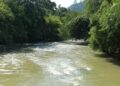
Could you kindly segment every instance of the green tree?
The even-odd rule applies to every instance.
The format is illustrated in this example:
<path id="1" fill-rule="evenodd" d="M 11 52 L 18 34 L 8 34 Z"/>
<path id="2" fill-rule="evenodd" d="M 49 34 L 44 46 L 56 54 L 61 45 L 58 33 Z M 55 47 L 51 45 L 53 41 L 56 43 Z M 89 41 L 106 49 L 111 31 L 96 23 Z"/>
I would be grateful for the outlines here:
<path id="1" fill-rule="evenodd" d="M 46 16 L 45 19 L 47 24 L 47 28 L 46 31 L 45 36 L 48 41 L 56 41 L 60 40 L 59 33 L 58 29 L 61 27 L 62 23 L 59 16 L 58 16 L 48 15 L 50 16 Z"/>
<path id="2" fill-rule="evenodd" d="M 90 36 L 89 41 L 91 46 L 95 49 L 99 49 L 108 54 L 112 55 L 116 55 L 120 54 L 120 38 L 119 40 L 120 34 L 120 28 L 119 30 L 120 26 L 120 15 L 119 17 L 120 11 L 120 1 L 118 0 L 102 0 L 102 2 L 97 9 L 97 4 L 96 6 L 97 10 L 94 11 L 94 12 L 90 10 L 87 11 L 91 11 L 90 17 L 91 21 L 91 25 Z M 92 2 L 90 3 L 95 3 L 96 1 Z M 90 5 L 92 4 L 87 3 Z M 91 9 L 90 6 L 89 9 Z M 85 0 L 87 1 L 89 0 Z"/>
<path id="3" fill-rule="evenodd" d="M 0 0 L 0 44 L 9 44 L 13 42 L 13 36 L 12 36 L 10 31 L 11 31 L 13 26 L 12 23 L 14 19 L 14 15 L 9 7 L 5 4 L 4 0 Z"/>
<path id="4" fill-rule="evenodd" d="M 46 29 L 48 28 L 46 24 L 47 24 L 44 18 L 46 16 L 48 16 L 48 14 L 54 15 L 56 7 L 56 4 L 55 3 L 50 1 L 51 0 L 5 0 L 5 2 L 12 11 L 14 13 L 15 19 L 13 23 L 14 27 L 13 26 L 12 34 L 14 38 L 13 38 L 15 43 L 33 42 L 46 41 L 48 41 L 45 36 L 47 36 L 44 34 L 48 33 Z"/>
<path id="5" fill-rule="evenodd" d="M 86 39 L 88 35 L 89 29 L 89 19 L 84 17 L 77 17 L 71 21 L 69 25 L 70 32 L 70 36 L 73 38 L 78 39 Z"/>
<path id="6" fill-rule="evenodd" d="M 60 29 L 59 30 L 59 34 L 62 39 L 66 40 L 71 38 L 70 35 L 70 30 L 69 26 L 72 20 L 78 16 L 80 16 L 80 13 L 71 11 L 69 10 L 63 12 L 62 11 L 59 13 L 65 13 L 63 14 L 65 15 L 60 17 L 63 24 L 62 25 Z"/>

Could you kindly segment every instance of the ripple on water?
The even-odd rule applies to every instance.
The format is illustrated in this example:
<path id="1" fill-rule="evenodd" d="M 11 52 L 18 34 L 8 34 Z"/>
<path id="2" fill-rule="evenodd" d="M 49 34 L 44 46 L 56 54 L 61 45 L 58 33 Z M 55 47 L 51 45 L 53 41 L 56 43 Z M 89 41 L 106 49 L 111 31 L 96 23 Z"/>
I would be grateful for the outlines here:
<path id="1" fill-rule="evenodd" d="M 91 69 L 83 64 L 83 65 L 80 66 L 80 69 L 77 65 L 76 67 L 76 61 L 75 63 L 73 59 L 70 58 L 77 57 L 73 53 L 72 50 L 77 48 L 78 46 L 66 44 L 59 43 L 61 44 L 53 44 L 55 43 L 51 44 L 51 45 L 47 47 L 41 46 L 43 47 L 37 46 L 32 49 L 36 52 L 32 53 L 30 53 L 30 54 L 26 56 L 30 58 L 29 59 L 35 63 L 41 66 L 43 69 L 45 73 L 44 75 L 46 78 L 45 77 L 45 82 L 47 83 L 47 79 L 49 79 L 48 81 L 51 81 L 52 84 L 52 79 L 54 83 L 58 81 L 64 83 L 68 84 L 64 86 L 66 86 L 70 85 L 71 86 L 79 86 L 83 84 L 84 74 L 85 73 L 88 71 L 92 70 Z M 45 59 L 46 53 L 49 55 L 47 56 L 52 58 L 49 58 Z M 50 56 L 49 52 L 56 52 L 51 54 L 53 55 L 51 56 Z M 44 86 L 50 86 L 48 85 L 41 85 Z M 70 55 L 71 52 L 73 55 Z M 60 86 L 58 85 L 53 85 L 56 86 Z M 62 56 L 64 57 L 59 57 Z M 80 63 L 82 64 L 82 62 Z"/>
<path id="2" fill-rule="evenodd" d="M 29 48 L 32 49 L 34 52 L 11 53 L 3 56 L 3 58 L 0 58 L 0 74 L 15 74 L 15 73 L 19 74 L 19 72 L 24 73 L 23 79 L 24 84 L 22 83 L 21 83 L 22 85 L 20 86 L 32 86 L 31 82 L 32 83 L 36 86 L 50 86 L 50 84 L 53 86 L 79 86 L 83 85 L 84 77 L 84 73 L 91 70 L 91 69 L 83 64 L 82 66 L 76 66 L 79 65 L 75 62 L 76 58 L 79 54 L 80 53 L 76 54 L 74 50 L 74 52 L 71 51 L 77 48 L 78 46 L 61 43 L 52 43 L 48 45 L 41 44 L 39 45 L 34 45 L 36 46 Z M 38 72 L 36 71 L 39 71 L 39 68 L 42 68 L 43 76 L 44 76 L 44 80 L 42 81 L 35 79 L 35 77 L 39 77 L 39 74 L 37 75 Z M 26 79 L 27 75 L 32 78 L 30 79 L 27 78 L 28 80 L 26 83 L 24 80 Z M 33 79 L 34 76 L 35 82 Z M 22 71 L 20 70 L 21 68 L 22 70 Z M 48 57 L 50 58 L 45 58 Z M 82 60 L 81 63 L 82 65 Z M 32 77 L 31 75 L 32 73 Z M 61 85 L 58 85 L 59 84 Z"/>
<path id="3" fill-rule="evenodd" d="M 53 75 L 53 77 L 61 81 L 62 82 L 69 84 L 73 84 L 73 86 L 78 86 L 82 85 L 84 76 L 83 72 L 84 74 L 86 70 L 87 71 L 89 71 L 85 68 L 77 68 L 74 63 L 73 63 L 71 59 L 63 58 L 59 58 L 57 59 L 52 59 L 49 61 L 48 62 L 45 68 L 47 68 L 45 70 L 49 73 L 51 74 L 49 75 Z"/>

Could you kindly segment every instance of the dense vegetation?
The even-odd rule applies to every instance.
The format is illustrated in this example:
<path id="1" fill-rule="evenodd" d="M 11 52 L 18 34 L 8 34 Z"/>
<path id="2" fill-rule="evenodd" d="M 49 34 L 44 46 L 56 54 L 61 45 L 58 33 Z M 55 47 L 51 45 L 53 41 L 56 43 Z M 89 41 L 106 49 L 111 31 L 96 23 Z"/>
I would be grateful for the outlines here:
<path id="1" fill-rule="evenodd" d="M 84 24 L 85 20 L 87 22 L 89 21 L 84 18 L 79 18 L 80 14 L 79 12 L 74 12 L 69 10 L 65 8 L 60 6 L 56 7 L 56 5 L 55 3 L 50 1 L 51 0 L 0 0 L 0 44 L 5 44 L 9 45 L 17 43 L 41 42 L 52 41 L 59 41 L 65 39 L 74 38 L 74 37 L 79 39 L 80 36 L 78 31 L 76 30 L 82 31 L 80 30 L 83 26 L 85 28 L 83 24 Z M 78 23 L 79 24 L 76 28 L 73 26 Z M 71 26 L 73 27 L 69 28 L 71 25 L 69 24 L 74 24 Z M 77 36 L 72 34 L 76 34 L 77 32 Z M 83 35 L 81 31 L 80 34 L 82 34 Z M 73 30 L 74 28 L 76 29 L 74 30 Z M 80 29 L 78 28 L 81 27 Z M 79 22 L 80 20 L 80 24 Z M 84 30 L 83 28 L 82 30 Z M 73 31 L 75 32 L 72 32 Z"/>
<path id="2" fill-rule="evenodd" d="M 71 38 L 80 39 L 87 39 L 89 30 L 89 24 L 90 22 L 88 18 L 84 17 L 79 17 L 79 16 L 75 18 L 74 17 L 73 21 L 71 21 L 69 25 L 70 33 Z"/>
<path id="3" fill-rule="evenodd" d="M 0 44 L 8 44 L 19 43 L 32 42 L 49 41 L 60 40 L 59 36 L 58 35 L 58 29 L 62 23 L 61 22 L 60 17 L 59 17 L 55 15 L 56 5 L 55 3 L 50 1 L 51 0 L 0 0 Z"/>
<path id="4" fill-rule="evenodd" d="M 90 36 L 89 41 L 91 46 L 95 49 L 99 49 L 108 54 L 113 55 L 119 55 L 120 53 L 120 0 L 85 0 L 86 6 L 87 11 L 86 12 L 87 16 L 89 16 L 91 23 L 91 29 L 89 33 L 90 33 Z"/>
<path id="5" fill-rule="evenodd" d="M 73 38 L 74 39 L 88 39 L 90 46 L 94 49 L 99 49 L 104 52 L 111 55 L 120 55 L 120 1 L 118 0 L 86 0 L 84 1 L 86 10 L 83 13 L 79 12 L 74 12 L 60 6 L 56 7 L 56 3 L 49 1 L 51 0 L 0 0 L 0 44 L 6 44 L 23 43 L 36 42 L 57 41 L 69 39 Z"/>

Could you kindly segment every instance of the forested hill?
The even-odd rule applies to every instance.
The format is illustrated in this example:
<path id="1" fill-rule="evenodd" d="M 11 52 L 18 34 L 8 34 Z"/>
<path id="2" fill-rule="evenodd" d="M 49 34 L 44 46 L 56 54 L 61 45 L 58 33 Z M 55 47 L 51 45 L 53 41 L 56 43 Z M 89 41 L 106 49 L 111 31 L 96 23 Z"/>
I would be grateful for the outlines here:
<path id="1" fill-rule="evenodd" d="M 84 3 L 83 2 L 79 2 L 81 3 L 73 4 L 69 7 L 67 8 L 73 11 L 75 11 L 82 12 L 84 9 Z"/>

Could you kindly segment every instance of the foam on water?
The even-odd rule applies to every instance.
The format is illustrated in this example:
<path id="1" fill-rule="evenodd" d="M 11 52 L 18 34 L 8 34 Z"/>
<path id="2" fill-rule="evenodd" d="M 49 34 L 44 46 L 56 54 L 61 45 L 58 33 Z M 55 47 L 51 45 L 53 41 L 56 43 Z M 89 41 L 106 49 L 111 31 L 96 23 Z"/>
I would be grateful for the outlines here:
<path id="1" fill-rule="evenodd" d="M 63 85 L 64 86 L 79 86 L 83 85 L 84 77 L 84 75 L 86 72 L 92 70 L 89 67 L 82 63 L 82 60 L 79 60 L 79 63 L 81 63 L 81 65 L 78 65 L 77 62 L 73 61 L 75 60 L 73 59 L 78 60 L 76 59 L 79 53 L 76 53 L 76 55 L 74 51 L 71 51 L 75 49 L 79 46 L 77 45 L 72 45 L 61 43 L 54 42 L 56 43 L 46 44 L 36 44 L 31 47 L 28 48 L 34 51 L 33 52 L 11 53 L 4 55 L 0 62 L 0 74 L 13 74 L 22 71 L 18 69 L 20 68 L 21 70 L 25 60 L 29 60 L 40 67 L 43 71 L 44 80 L 43 82 L 39 81 L 37 85 L 38 86 L 51 86 L 48 84 L 52 83 L 53 86 L 61 86 L 54 83 L 62 83 Z M 29 82 L 25 82 L 26 83 L 22 86 L 29 86 L 27 85 L 25 85 L 28 83 L 29 84 Z M 42 83 L 45 82 L 44 84 Z M 6 69 L 7 68 L 9 69 Z"/>

